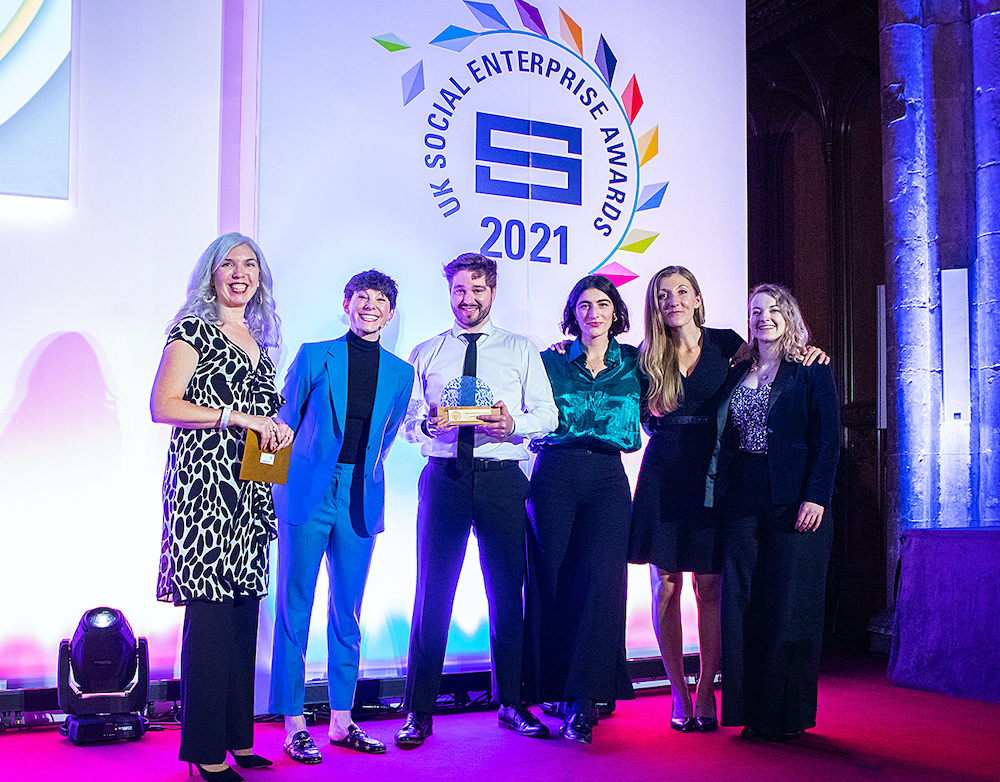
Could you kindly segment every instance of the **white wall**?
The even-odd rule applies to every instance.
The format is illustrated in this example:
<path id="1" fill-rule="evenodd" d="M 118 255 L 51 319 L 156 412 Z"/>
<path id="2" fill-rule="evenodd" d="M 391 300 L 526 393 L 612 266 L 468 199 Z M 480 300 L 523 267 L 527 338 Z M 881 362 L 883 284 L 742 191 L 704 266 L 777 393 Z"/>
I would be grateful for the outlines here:
<path id="1" fill-rule="evenodd" d="M 195 0 L 147 3 L 80 0 L 74 4 L 70 201 L 0 196 L 0 261 L 5 283 L 4 360 L 0 364 L 0 571 L 6 587 L 0 591 L 0 681 L 53 676 L 59 639 L 70 635 L 85 609 L 109 603 L 123 610 L 139 633 L 150 637 L 154 659 L 173 668 L 180 611 L 154 602 L 161 519 L 159 494 L 168 430 L 150 422 L 147 400 L 164 339 L 164 327 L 181 303 L 187 277 L 200 252 L 216 236 L 221 19 L 220 6 Z"/>
<path id="2" fill-rule="evenodd" d="M 153 600 L 161 528 L 160 487 L 168 430 L 149 420 L 148 397 L 168 321 L 181 303 L 188 274 L 199 254 L 217 234 L 222 4 L 196 1 L 74 0 L 69 202 L 0 196 L 0 253 L 7 323 L 0 377 L 0 686 L 35 686 L 53 683 L 57 648 L 87 609 L 108 603 L 124 611 L 138 634 L 149 637 L 155 677 L 175 675 L 181 611 Z M 456 232 L 428 197 L 427 171 L 418 165 L 426 95 L 403 109 L 399 79 L 406 67 L 425 57 L 428 89 L 436 89 L 446 68 L 462 66 L 462 55 L 429 48 L 426 42 L 449 24 L 481 29 L 460 0 L 371 0 L 363 4 L 266 0 L 263 14 L 260 241 L 274 272 L 286 346 L 277 356 L 280 376 L 300 342 L 338 336 L 346 330 L 339 305 L 344 282 L 354 272 L 376 265 L 400 280 L 401 302 L 385 343 L 401 355 L 451 322 L 440 264 L 483 241 L 477 220 Z M 565 9 L 583 28 L 588 62 L 602 33 L 620 60 L 612 91 L 619 96 L 634 72 L 646 103 L 634 124 L 635 136 L 658 124 L 660 153 L 641 170 L 642 182 L 670 181 L 662 208 L 637 215 L 633 225 L 661 234 L 644 255 L 618 252 L 612 257 L 641 276 L 621 288 L 636 324 L 625 341 L 641 340 L 642 294 L 650 273 L 671 262 L 690 266 L 702 281 L 711 325 L 745 329 L 746 208 L 744 4 L 736 0 L 715 3 L 573 0 Z M 377 544 L 363 617 L 369 674 L 404 657 L 413 585 L 415 481 L 423 461 L 413 446 L 399 442 L 390 456 L 387 531 Z M 558 336 L 557 318 L 571 284 L 591 269 L 585 252 L 566 267 L 543 269 L 503 259 L 496 319 L 501 326 L 527 333 L 543 346 Z M 478 568 L 465 568 L 452 647 L 471 660 L 486 650 L 485 607 Z M 630 648 L 651 652 L 646 568 L 631 570 Z M 370 38 L 391 31 L 408 40 L 413 49 L 390 55 Z M 553 42 L 559 39 L 558 3 L 537 2 Z M 521 31 L 512 0 L 498 0 L 497 7 Z M 324 654 L 321 632 L 312 643 L 314 667 Z M 262 614 L 262 645 L 266 651 L 269 615 Z M 634 478 L 638 455 L 627 462 Z"/>

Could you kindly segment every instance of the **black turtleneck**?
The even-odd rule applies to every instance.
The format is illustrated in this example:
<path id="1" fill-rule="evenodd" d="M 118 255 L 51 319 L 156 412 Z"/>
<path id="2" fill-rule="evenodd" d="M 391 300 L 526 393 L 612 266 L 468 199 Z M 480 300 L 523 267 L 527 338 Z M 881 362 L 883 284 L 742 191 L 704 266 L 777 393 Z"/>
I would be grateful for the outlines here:
<path id="1" fill-rule="evenodd" d="M 338 463 L 363 465 L 369 433 L 377 381 L 379 358 L 379 342 L 366 340 L 349 331 L 347 335 L 348 351 L 348 380 L 347 411 L 342 449 L 338 459 Z"/>

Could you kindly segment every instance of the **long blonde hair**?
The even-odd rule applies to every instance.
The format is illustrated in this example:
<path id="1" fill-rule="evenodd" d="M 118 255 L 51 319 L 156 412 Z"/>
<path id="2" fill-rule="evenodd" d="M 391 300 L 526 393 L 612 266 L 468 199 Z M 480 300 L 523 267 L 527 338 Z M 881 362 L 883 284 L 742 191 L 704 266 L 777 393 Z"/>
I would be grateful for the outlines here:
<path id="1" fill-rule="evenodd" d="M 763 283 L 754 287 L 748 297 L 748 316 L 750 304 L 756 294 L 763 293 L 775 299 L 778 308 L 786 323 L 786 327 L 778 342 L 779 351 L 784 359 L 790 361 L 801 361 L 809 339 L 809 332 L 801 313 L 797 300 L 787 288 L 779 284 Z M 751 339 L 751 352 L 754 363 L 759 366 L 760 358 L 759 347 L 756 338 Z"/>
<path id="2" fill-rule="evenodd" d="M 646 401 L 650 413 L 657 416 L 664 415 L 677 409 L 683 401 L 683 380 L 680 370 L 677 349 L 660 309 L 658 301 L 658 286 L 663 279 L 675 274 L 683 276 L 691 285 L 696 295 L 701 299 L 701 291 L 693 272 L 682 266 L 668 266 L 657 272 L 650 281 L 646 291 L 644 319 L 644 340 L 640 348 L 640 367 L 649 379 Z M 705 314 L 703 298 L 694 313 L 694 324 L 700 328 L 704 322 Z"/>

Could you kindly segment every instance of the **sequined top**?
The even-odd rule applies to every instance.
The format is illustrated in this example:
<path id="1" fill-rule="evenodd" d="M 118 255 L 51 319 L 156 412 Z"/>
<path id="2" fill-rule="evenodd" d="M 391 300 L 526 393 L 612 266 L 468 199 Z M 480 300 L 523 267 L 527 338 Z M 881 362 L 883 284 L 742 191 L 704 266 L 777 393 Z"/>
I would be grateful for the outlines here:
<path id="1" fill-rule="evenodd" d="M 611 337 L 604 359 L 606 366 L 595 378 L 586 367 L 586 356 L 579 339 L 570 344 L 563 355 L 549 349 L 541 354 L 550 381 L 558 412 L 558 428 L 546 437 L 533 440 L 531 446 L 534 451 L 541 446 L 563 446 L 612 452 L 616 451 L 631 452 L 638 450 L 641 445 L 639 419 L 640 385 L 638 374 L 638 348 L 621 344 Z"/>
<path id="2" fill-rule="evenodd" d="M 771 383 L 753 389 L 740 385 L 734 392 L 730 406 L 730 414 L 740 436 L 740 450 L 755 453 L 767 453 L 767 423 L 768 403 Z"/>

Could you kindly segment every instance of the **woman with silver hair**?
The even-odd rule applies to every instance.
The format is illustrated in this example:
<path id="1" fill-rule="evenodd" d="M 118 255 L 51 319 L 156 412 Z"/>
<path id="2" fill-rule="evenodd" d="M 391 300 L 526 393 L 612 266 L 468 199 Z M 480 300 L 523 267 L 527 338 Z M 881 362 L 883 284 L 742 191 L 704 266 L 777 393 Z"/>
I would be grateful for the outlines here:
<path id="1" fill-rule="evenodd" d="M 268 543 L 275 535 L 275 518 L 269 484 L 237 478 L 248 429 L 258 433 L 262 449 L 274 452 L 291 444 L 292 430 L 275 416 L 283 402 L 275 387 L 275 370 L 266 349 L 279 343 L 279 322 L 273 301 L 271 273 L 258 246 L 246 236 L 232 232 L 216 239 L 203 253 L 190 278 L 186 301 L 172 322 L 150 397 L 152 420 L 173 426 L 163 484 L 164 524 L 156 598 L 185 606 L 181 659 L 182 706 L 180 760 L 196 765 L 203 779 L 227 782 L 243 778 L 225 762 L 227 750 L 242 769 L 269 766 L 270 761 L 253 754 L 253 693 L 258 605 L 268 588 Z"/>
<path id="2" fill-rule="evenodd" d="M 830 367 L 817 363 L 806 367 L 802 362 L 809 334 L 793 294 L 780 285 L 767 284 L 755 286 L 748 301 L 752 356 L 735 367 L 717 417 L 718 436 L 708 474 L 706 504 L 721 509 L 723 548 L 722 579 L 722 725 L 744 726 L 743 738 L 793 739 L 816 724 L 818 666 L 823 634 L 826 573 L 832 546 L 832 522 L 829 515 L 840 445 L 837 393 Z"/>

